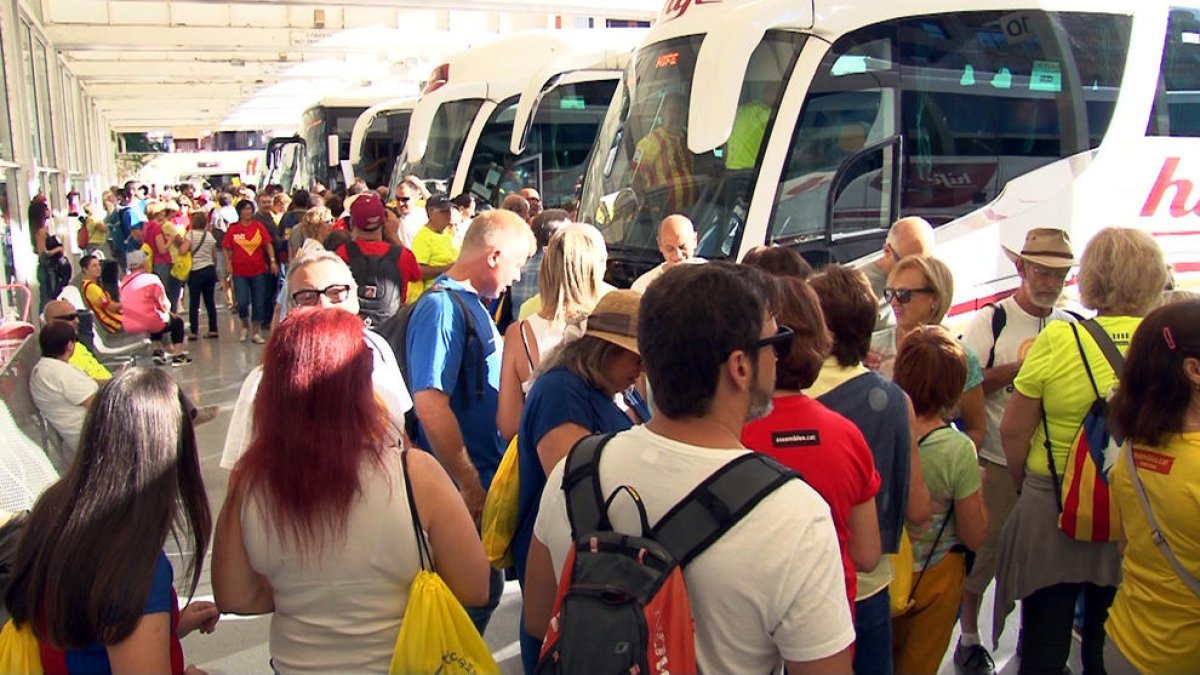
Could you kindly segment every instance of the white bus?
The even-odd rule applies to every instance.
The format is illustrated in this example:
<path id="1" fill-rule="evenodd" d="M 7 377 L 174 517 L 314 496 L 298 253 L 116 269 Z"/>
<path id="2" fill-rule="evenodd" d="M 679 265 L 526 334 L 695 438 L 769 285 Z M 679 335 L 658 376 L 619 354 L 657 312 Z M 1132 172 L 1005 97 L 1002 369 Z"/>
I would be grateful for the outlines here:
<path id="1" fill-rule="evenodd" d="M 435 69 L 413 112 L 404 160 L 398 163 L 391 182 L 393 188 L 403 176 L 416 175 L 452 195 L 468 192 L 497 206 L 506 194 L 530 186 L 538 189 L 547 208 L 572 202 L 577 184 L 601 122 L 634 46 L 646 34 L 644 29 L 618 28 L 614 29 L 547 30 L 523 32 L 465 50 Z"/>
<path id="2" fill-rule="evenodd" d="M 349 159 L 356 178 L 361 178 L 372 188 L 388 184 L 397 159 L 402 153 L 416 99 L 412 96 L 378 103 L 366 109 L 355 122 L 350 136 Z"/>
<path id="3" fill-rule="evenodd" d="M 758 244 L 795 246 L 813 263 L 855 260 L 879 251 L 889 224 L 903 215 L 922 215 L 936 225 L 937 255 L 950 263 L 957 279 L 953 315 L 962 315 L 1012 290 L 1018 282 L 999 245 L 1019 248 L 1028 229 L 1044 225 L 1069 230 L 1077 255 L 1094 232 L 1107 225 L 1137 226 L 1155 234 L 1181 280 L 1200 268 L 1200 121 L 1200 11 L 1155 0 L 953 0 L 879 3 L 844 0 L 729 0 L 701 3 L 670 1 L 636 54 L 607 115 L 587 170 L 580 215 L 599 224 L 611 246 L 610 280 L 624 285 L 656 261 L 655 227 L 671 209 L 691 216 L 701 234 L 701 257 L 736 259 Z M 653 168 L 638 142 L 672 119 L 672 105 L 683 112 L 681 160 Z"/>

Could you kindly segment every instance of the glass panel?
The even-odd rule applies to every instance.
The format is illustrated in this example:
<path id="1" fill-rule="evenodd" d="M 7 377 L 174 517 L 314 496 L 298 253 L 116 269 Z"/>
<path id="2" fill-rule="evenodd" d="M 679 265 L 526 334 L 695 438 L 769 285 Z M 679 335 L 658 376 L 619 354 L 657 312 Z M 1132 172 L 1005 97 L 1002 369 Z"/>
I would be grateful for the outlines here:
<path id="1" fill-rule="evenodd" d="M 16 230 L 21 227 L 12 209 L 16 202 L 16 191 L 15 172 L 8 170 L 0 171 L 0 267 L 2 267 L 4 283 L 9 284 L 17 283 L 14 249 Z"/>
<path id="2" fill-rule="evenodd" d="M 468 134 L 476 116 L 483 103 L 482 99 L 466 99 L 442 103 L 436 112 L 432 124 L 424 155 L 420 161 L 411 165 L 406 161 L 402 163 L 398 175 L 402 176 L 415 175 L 426 181 L 438 181 L 449 185 L 453 183 L 455 170 Z"/>
<path id="3" fill-rule="evenodd" d="M 708 258 L 729 257 L 737 246 L 757 171 L 763 138 L 769 135 L 782 83 L 786 81 L 806 38 L 800 34 L 773 30 L 765 35 L 750 58 L 739 96 L 739 107 L 727 145 L 697 156 L 686 149 L 687 116 L 696 59 L 703 37 L 690 36 L 661 43 L 639 53 L 608 113 L 587 172 L 579 217 L 598 224 L 611 248 L 651 261 L 658 258 L 655 235 L 660 219 L 672 213 L 683 213 L 692 218 L 701 237 L 697 255 Z"/>
<path id="4" fill-rule="evenodd" d="M 871 27 L 842 38 L 831 48 L 813 82 L 793 137 L 789 161 L 777 195 L 769 239 L 773 242 L 796 243 L 826 236 L 828 180 L 855 151 L 899 134 L 903 137 L 904 160 L 900 213 L 920 215 L 940 226 L 993 200 L 1010 180 L 1053 161 L 1098 147 L 1110 121 L 1129 47 L 1130 16 L 1021 12 L 965 12 L 917 17 Z M 865 212 L 863 218 L 841 221 L 831 234 L 848 233 L 858 221 L 861 231 L 882 231 L 888 224 Z M 887 186 L 877 181 L 866 189 L 881 190 Z"/>
<path id="5" fill-rule="evenodd" d="M 411 110 L 391 110 L 380 112 L 373 118 L 364 140 L 359 164 L 355 168 L 355 175 L 364 179 L 370 188 L 386 185 L 392 173 L 396 159 L 401 156 L 408 132 Z"/>
<path id="6" fill-rule="evenodd" d="M 11 114 L 7 93 L 8 89 L 5 54 L 4 36 L 0 34 L 0 92 L 4 93 L 4 100 L 0 102 L 0 159 L 14 160 L 14 153 L 12 139 Z"/>
<path id="7" fill-rule="evenodd" d="M 21 23 L 20 37 L 22 61 L 22 73 L 25 89 L 25 98 L 27 102 L 27 117 L 34 162 L 38 165 L 44 165 L 44 157 L 42 151 L 40 120 L 38 113 L 38 102 L 33 63 L 33 57 L 31 33 L 28 24 Z"/>
<path id="8" fill-rule="evenodd" d="M 1148 125 L 1147 134 L 1155 136 L 1200 137 L 1200 9 L 1171 8 L 1163 51 L 1157 95 Z"/>
<path id="9" fill-rule="evenodd" d="M 54 143 L 55 134 L 51 114 L 52 108 L 50 83 L 47 58 L 47 50 L 45 45 L 40 39 L 33 37 L 33 61 L 37 99 L 37 114 L 39 123 L 42 157 L 44 161 L 42 165 L 51 167 L 56 166 L 56 155 Z"/>
<path id="10" fill-rule="evenodd" d="M 470 165 L 470 178 L 466 190 L 495 205 L 501 203 L 505 195 L 529 186 L 538 189 L 546 208 L 565 208 L 573 202 L 577 185 L 598 129 L 617 86 L 616 79 L 565 84 L 554 88 L 542 96 L 526 140 L 526 149 L 519 157 L 509 152 L 518 97 L 510 98 L 497 107 L 483 129 Z"/>

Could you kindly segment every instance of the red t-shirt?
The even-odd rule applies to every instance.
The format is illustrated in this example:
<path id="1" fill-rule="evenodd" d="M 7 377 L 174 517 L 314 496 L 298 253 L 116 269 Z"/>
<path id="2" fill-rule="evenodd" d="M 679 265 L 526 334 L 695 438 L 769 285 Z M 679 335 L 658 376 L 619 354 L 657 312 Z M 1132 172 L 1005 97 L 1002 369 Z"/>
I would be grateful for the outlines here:
<path id="1" fill-rule="evenodd" d="M 153 255 L 153 265 L 168 264 L 172 262 L 169 248 L 162 251 L 158 250 L 158 237 L 163 233 L 163 229 L 160 223 L 150 220 L 143 227 L 143 241 L 150 245 Z"/>
<path id="2" fill-rule="evenodd" d="M 265 246 L 271 245 L 271 237 L 265 227 L 256 220 L 246 224 L 236 223 L 229 225 L 221 246 L 230 253 L 232 274 L 241 277 L 252 277 L 269 272 Z"/>
<path id="3" fill-rule="evenodd" d="M 421 280 L 421 271 L 413 253 L 406 247 L 402 247 L 401 254 L 397 261 L 397 266 L 402 276 L 403 281 L 402 296 L 402 301 L 407 301 L 408 284 Z M 365 256 L 383 256 L 387 254 L 392 244 L 382 240 L 375 241 L 355 240 Z M 336 254 L 346 262 L 351 262 L 345 244 L 336 249 Z"/>
<path id="4" fill-rule="evenodd" d="M 799 472 L 806 482 L 829 504 L 837 532 L 844 569 L 848 598 L 853 609 L 857 587 L 855 567 L 848 554 L 848 519 L 852 508 L 874 498 L 879 489 L 881 480 L 874 464 L 873 456 L 861 432 L 853 422 L 805 395 L 793 394 L 774 398 L 772 414 L 744 426 L 741 441 L 746 447 L 767 454 L 784 465 Z"/>

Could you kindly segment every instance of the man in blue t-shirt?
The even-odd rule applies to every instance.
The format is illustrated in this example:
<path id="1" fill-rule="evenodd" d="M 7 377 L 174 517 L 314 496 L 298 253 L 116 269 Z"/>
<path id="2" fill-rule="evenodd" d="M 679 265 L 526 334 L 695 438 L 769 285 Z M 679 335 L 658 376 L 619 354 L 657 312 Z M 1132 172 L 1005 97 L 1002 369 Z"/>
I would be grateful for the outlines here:
<path id="1" fill-rule="evenodd" d="M 525 222 L 511 212 L 497 210 L 476 216 L 464 238 L 460 256 L 449 270 L 434 281 L 445 292 L 427 292 L 419 299 L 410 316 L 406 338 L 406 357 L 414 407 L 419 423 L 416 444 L 433 452 L 457 483 L 469 509 L 478 525 L 487 490 L 504 451 L 496 424 L 497 402 L 502 352 L 501 338 L 483 303 L 496 298 L 520 276 L 520 270 L 534 250 L 533 236 Z M 498 602 L 503 583 L 502 575 L 493 571 L 488 607 L 467 609 L 481 634 Z"/>

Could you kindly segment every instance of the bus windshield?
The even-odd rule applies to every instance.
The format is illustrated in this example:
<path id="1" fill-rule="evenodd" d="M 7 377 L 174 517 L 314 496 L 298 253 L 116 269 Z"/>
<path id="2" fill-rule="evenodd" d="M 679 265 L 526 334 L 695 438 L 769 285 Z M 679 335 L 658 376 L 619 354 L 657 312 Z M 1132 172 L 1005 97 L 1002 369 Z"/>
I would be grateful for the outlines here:
<path id="1" fill-rule="evenodd" d="M 443 102 L 434 115 L 425 152 L 422 158 L 415 163 L 401 162 L 392 182 L 392 188 L 399 181 L 395 178 L 414 175 L 426 181 L 443 182 L 447 185 L 451 184 L 468 134 L 483 103 L 482 99 L 465 99 Z"/>
<path id="2" fill-rule="evenodd" d="M 525 151 L 519 156 L 509 153 L 518 97 L 512 97 L 498 106 L 485 126 L 471 160 L 466 190 L 496 206 L 501 203 L 505 195 L 529 186 L 537 189 L 546 208 L 565 208 L 574 200 L 576 188 L 597 131 L 616 88 L 616 79 L 559 85 L 550 91 L 541 99 L 528 136 Z"/>
<path id="3" fill-rule="evenodd" d="M 724 146 L 697 156 L 686 148 L 687 117 L 694 69 L 703 36 L 697 35 L 665 41 L 647 49 L 640 50 L 608 112 L 586 173 L 579 218 L 597 224 L 611 249 L 632 257 L 657 257 L 655 239 L 658 222 L 671 213 L 684 213 L 693 220 L 701 239 L 696 255 L 708 258 L 727 257 L 735 250 L 747 209 L 763 141 L 771 125 L 782 88 L 806 39 L 794 32 L 768 31 L 751 56 L 740 94 L 738 109 L 729 141 Z"/>
<path id="4" fill-rule="evenodd" d="M 397 157 L 401 156 L 408 132 L 411 109 L 381 111 L 375 114 L 363 139 L 359 161 L 354 168 L 356 177 L 362 178 L 372 188 L 387 184 L 393 170 L 393 165 Z"/>
<path id="5" fill-rule="evenodd" d="M 306 111 L 302 119 L 302 134 L 307 144 L 308 164 L 314 180 L 324 182 L 330 189 L 340 185 L 344 187 L 342 178 L 336 162 L 331 163 L 328 148 L 328 137 L 335 134 L 338 138 L 338 162 L 349 158 L 350 142 L 353 127 L 359 115 L 364 111 L 366 107 L 333 107 L 318 105 Z"/>

